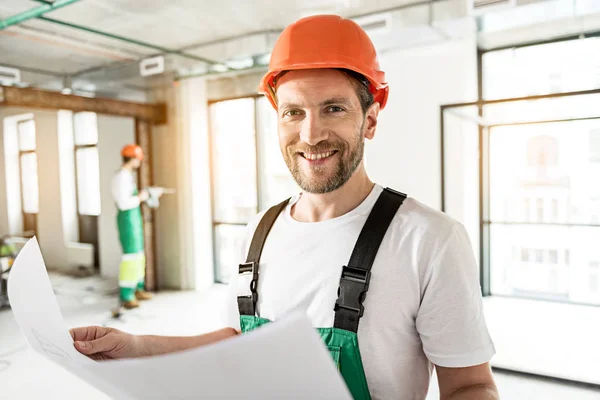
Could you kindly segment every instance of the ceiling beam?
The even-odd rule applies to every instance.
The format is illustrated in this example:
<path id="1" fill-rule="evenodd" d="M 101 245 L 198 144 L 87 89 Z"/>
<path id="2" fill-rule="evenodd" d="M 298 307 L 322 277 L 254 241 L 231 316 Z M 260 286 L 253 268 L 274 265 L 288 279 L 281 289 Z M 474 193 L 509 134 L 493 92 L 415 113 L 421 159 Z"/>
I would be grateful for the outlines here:
<path id="1" fill-rule="evenodd" d="M 145 42 L 134 39 L 121 36 L 98 30 L 84 26 L 41 16 L 38 19 L 48 22 L 98 35 L 147 48 L 157 50 L 163 53 L 177 55 L 186 58 L 212 65 L 220 64 L 218 61 L 212 60 L 206 58 L 183 52 L 184 51 L 171 49 Z"/>
<path id="2" fill-rule="evenodd" d="M 58 110 L 59 109 L 71 110 L 76 112 L 87 111 L 103 114 L 137 118 L 156 124 L 164 124 L 167 120 L 167 112 L 165 104 L 151 104 L 137 103 L 111 99 L 101 98 L 93 98 L 71 95 L 67 95 L 56 92 L 45 91 L 36 89 L 0 86 L 0 107 L 10 106 L 19 107 L 50 109 Z"/>
<path id="3" fill-rule="evenodd" d="M 26 21 L 31 19 L 40 17 L 47 13 L 80 1 L 81 0 L 56 0 L 50 4 L 45 3 L 39 6 L 12 16 L 0 21 L 0 30 L 2 30 L 13 25 L 19 24 Z"/>
<path id="4" fill-rule="evenodd" d="M 37 74 L 49 76 L 59 77 L 61 78 L 65 76 L 64 74 L 59 72 L 42 69 L 22 66 L 4 63 L 5 62 L 0 62 L 0 66 L 5 66 L 5 67 L 18 69 L 22 71 Z"/>

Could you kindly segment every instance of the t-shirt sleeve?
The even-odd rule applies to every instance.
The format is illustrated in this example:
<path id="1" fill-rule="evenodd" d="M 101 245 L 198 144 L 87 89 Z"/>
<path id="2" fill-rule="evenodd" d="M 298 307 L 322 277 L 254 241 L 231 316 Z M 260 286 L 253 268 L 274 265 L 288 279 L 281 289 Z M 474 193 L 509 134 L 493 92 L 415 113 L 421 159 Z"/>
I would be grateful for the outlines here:
<path id="1" fill-rule="evenodd" d="M 441 244 L 439 251 L 433 253 L 422 282 L 422 298 L 416 320 L 416 327 L 421 339 L 425 354 L 432 363 L 444 367 L 466 367 L 482 364 L 489 361 L 496 352 L 485 322 L 477 265 L 467 232 L 461 224 L 457 222 L 446 241 Z"/>
<path id="2" fill-rule="evenodd" d="M 134 196 L 135 186 L 134 182 L 131 177 L 127 175 L 127 173 L 121 171 L 116 174 L 112 181 L 112 192 L 113 198 L 117 205 L 118 209 L 123 211 L 132 209 L 138 207 L 140 204 L 140 200 L 138 196 Z"/>

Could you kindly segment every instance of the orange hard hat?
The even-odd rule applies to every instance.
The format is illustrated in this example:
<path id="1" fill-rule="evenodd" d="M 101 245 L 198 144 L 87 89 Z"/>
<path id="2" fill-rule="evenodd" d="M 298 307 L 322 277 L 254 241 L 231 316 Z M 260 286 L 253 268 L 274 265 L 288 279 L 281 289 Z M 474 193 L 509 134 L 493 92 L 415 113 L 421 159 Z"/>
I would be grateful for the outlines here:
<path id="1" fill-rule="evenodd" d="M 371 83 L 369 88 L 382 110 L 385 106 L 389 90 L 384 73 L 380 68 L 376 52 L 373 44 L 366 32 L 354 21 L 334 15 L 318 15 L 301 19 L 285 28 L 277 40 L 271 55 L 268 71 L 261 80 L 259 87 L 259 93 L 265 94 L 273 106 L 277 108 L 275 93 L 276 76 L 283 71 L 306 69 L 341 68 L 354 71 L 364 76 Z"/>
<path id="2" fill-rule="evenodd" d="M 136 158 L 140 160 L 144 160 L 144 154 L 142 149 L 140 146 L 133 144 L 129 144 L 125 146 L 124 146 L 121 151 L 121 155 L 124 157 L 132 158 Z"/>

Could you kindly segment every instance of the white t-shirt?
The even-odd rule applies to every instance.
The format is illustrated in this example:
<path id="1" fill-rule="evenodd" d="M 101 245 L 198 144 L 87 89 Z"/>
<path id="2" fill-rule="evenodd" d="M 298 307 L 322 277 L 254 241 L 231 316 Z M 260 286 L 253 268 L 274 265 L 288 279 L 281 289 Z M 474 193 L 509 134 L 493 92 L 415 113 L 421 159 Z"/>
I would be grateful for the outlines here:
<path id="1" fill-rule="evenodd" d="M 400 208 L 387 231 L 372 268 L 371 280 L 358 330 L 358 341 L 367 380 L 373 399 L 426 399 L 433 363 L 445 367 L 465 367 L 486 363 L 496 352 L 484 321 L 478 271 L 469 239 L 463 225 L 409 197 Z M 305 223 L 294 220 L 290 213 L 291 206 L 301 197 L 296 195 L 276 221 L 267 238 L 260 262 L 258 315 L 274 321 L 293 311 L 305 310 L 315 328 L 333 326 L 335 304 L 342 267 L 347 264 L 360 231 L 383 188 L 376 184 L 368 197 L 354 210 L 338 218 L 314 223 Z M 239 315 L 237 307 L 237 264 L 230 283 L 228 302 L 228 325 L 239 328 Z M 250 224 L 240 262 L 244 262 L 253 233 L 263 214 L 259 214 Z"/>
<path id="2" fill-rule="evenodd" d="M 140 205 L 140 201 L 139 197 L 133 195 L 134 191 L 137 189 L 135 179 L 132 172 L 122 168 L 115 174 L 112 180 L 111 190 L 114 200 L 117 205 L 118 209 L 123 211 L 135 208 Z"/>

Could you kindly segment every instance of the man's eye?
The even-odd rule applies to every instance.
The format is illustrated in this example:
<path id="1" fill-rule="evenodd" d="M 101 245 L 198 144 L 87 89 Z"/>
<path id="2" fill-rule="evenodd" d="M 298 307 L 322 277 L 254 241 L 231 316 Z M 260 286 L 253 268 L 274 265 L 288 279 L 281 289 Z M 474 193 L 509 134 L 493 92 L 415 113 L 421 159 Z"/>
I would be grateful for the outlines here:
<path id="1" fill-rule="evenodd" d="M 299 110 L 289 110 L 285 112 L 284 111 L 284 116 L 297 116 L 301 115 L 301 111 Z"/>
<path id="2" fill-rule="evenodd" d="M 331 106 L 327 108 L 328 113 L 329 112 L 331 112 L 335 113 L 344 111 L 344 109 L 338 106 Z"/>

